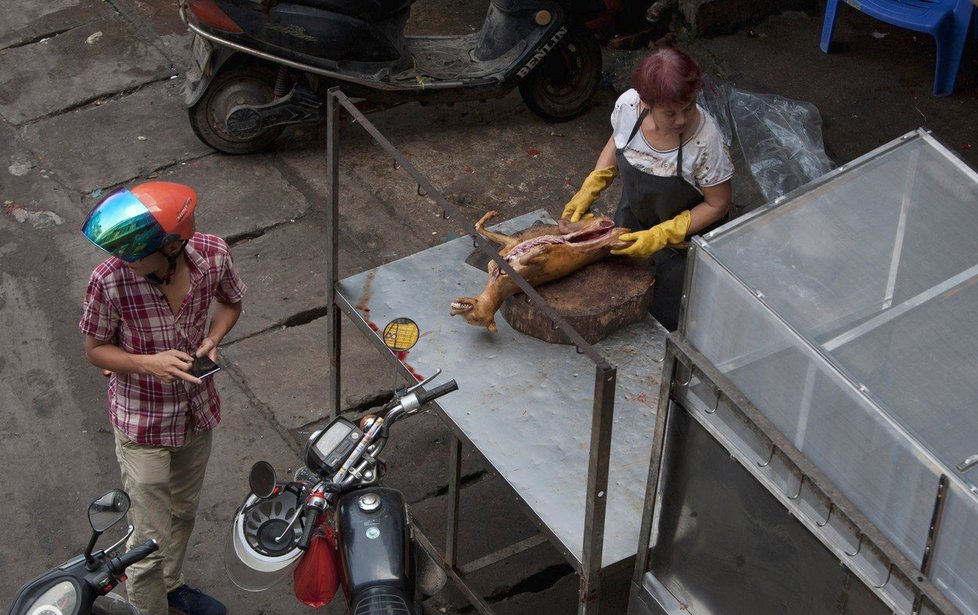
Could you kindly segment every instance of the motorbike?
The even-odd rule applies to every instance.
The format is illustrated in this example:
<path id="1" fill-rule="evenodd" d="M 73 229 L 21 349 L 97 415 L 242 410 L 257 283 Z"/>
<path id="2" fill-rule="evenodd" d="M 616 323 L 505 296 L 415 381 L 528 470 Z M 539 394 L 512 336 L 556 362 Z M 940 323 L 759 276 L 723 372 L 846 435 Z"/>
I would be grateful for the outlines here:
<path id="1" fill-rule="evenodd" d="M 125 536 L 106 550 L 93 552 L 98 538 L 106 531 L 124 518 L 130 508 L 130 499 L 124 491 L 115 488 L 91 502 L 88 513 L 92 536 L 84 553 L 71 559 L 25 584 L 18 592 L 9 611 L 9 615 L 140 615 L 141 611 L 110 591 L 125 581 L 125 571 L 127 567 L 141 560 L 158 549 L 157 541 L 151 540 L 117 556 L 113 555 L 132 534 L 133 529 L 130 525 Z"/>
<path id="2" fill-rule="evenodd" d="M 409 388 L 396 391 L 392 399 L 377 413 L 363 417 L 358 423 L 339 415 L 324 428 L 311 434 L 305 446 L 304 463 L 290 482 L 278 482 L 272 466 L 262 460 L 253 465 L 249 478 L 250 493 L 236 512 L 224 558 L 231 581 L 244 590 L 263 591 L 302 567 L 304 557 L 312 557 L 312 537 L 325 526 L 338 572 L 334 578 L 342 584 L 348 604 L 347 614 L 370 615 L 400 613 L 421 615 L 419 596 L 432 595 L 448 580 L 444 572 L 415 541 L 405 499 L 398 490 L 378 485 L 386 469 L 379 456 L 388 441 L 394 423 L 419 411 L 422 406 L 459 388 L 453 380 L 427 391 L 419 390 L 440 374 L 440 369 L 433 376 Z M 322 606 L 334 595 L 328 591 L 325 599 L 300 599 L 312 606 Z M 329 577 L 328 567 L 318 567 L 313 574 Z M 295 592 L 300 595 L 297 573 Z"/>
<path id="3" fill-rule="evenodd" d="M 549 121 L 567 121 L 583 113 L 601 80 L 601 48 L 585 23 L 605 12 L 605 0 L 491 0 L 480 32 L 453 36 L 405 36 L 405 26 L 414 0 L 180 0 L 180 15 L 194 34 L 191 67 L 186 76 L 185 99 L 191 127 L 202 142 L 220 151 L 232 154 L 256 152 L 270 145 L 287 126 L 323 121 L 327 89 L 338 86 L 365 111 L 384 109 L 407 102 L 446 103 L 502 97 L 517 87 L 528 108 Z"/>

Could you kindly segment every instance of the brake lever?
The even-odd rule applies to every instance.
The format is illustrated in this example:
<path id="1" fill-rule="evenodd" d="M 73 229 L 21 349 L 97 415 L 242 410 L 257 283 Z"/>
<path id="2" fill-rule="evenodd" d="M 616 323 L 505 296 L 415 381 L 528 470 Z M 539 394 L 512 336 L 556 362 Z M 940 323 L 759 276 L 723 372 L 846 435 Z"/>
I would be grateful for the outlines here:
<path id="1" fill-rule="evenodd" d="M 395 390 L 393 397 L 389 402 L 384 405 L 380 412 L 380 416 L 386 417 L 390 411 L 402 405 L 404 399 L 422 387 L 427 385 L 435 379 L 441 374 L 442 370 L 438 367 L 433 374 L 427 378 L 409 387 Z"/>
<path id="2" fill-rule="evenodd" d="M 409 394 L 418 389 L 426 385 L 432 381 L 440 375 L 442 370 L 440 368 L 436 368 L 435 372 L 430 376 L 422 381 L 406 389 L 401 397 L 405 395 Z"/>
<path id="3" fill-rule="evenodd" d="M 275 538 L 275 542 L 281 542 L 286 537 L 303 514 L 308 506 L 314 506 L 324 510 L 329 501 L 327 494 L 330 492 L 328 488 L 329 482 L 320 480 L 316 485 L 311 488 L 309 497 L 307 496 L 306 501 L 301 503 L 297 508 L 295 514 L 290 521 L 283 532 L 279 536 Z M 321 496 L 318 492 L 321 491 Z"/>
<path id="4" fill-rule="evenodd" d="M 128 525 L 125 535 L 115 543 L 111 545 L 102 551 L 103 554 L 110 554 L 116 551 L 124 545 L 132 535 L 134 532 L 134 526 Z"/>

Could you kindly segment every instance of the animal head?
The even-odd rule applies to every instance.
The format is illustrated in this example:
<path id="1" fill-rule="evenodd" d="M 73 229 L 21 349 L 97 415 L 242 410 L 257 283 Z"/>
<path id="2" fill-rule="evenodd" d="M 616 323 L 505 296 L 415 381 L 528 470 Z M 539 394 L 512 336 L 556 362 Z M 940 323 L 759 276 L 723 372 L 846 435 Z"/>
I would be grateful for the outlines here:
<path id="1" fill-rule="evenodd" d="M 489 309 L 487 302 L 480 302 L 480 298 L 470 297 L 458 297 L 451 303 L 450 316 L 461 315 L 467 323 L 477 326 L 485 326 L 490 333 L 494 333 L 497 329 L 494 319 L 495 309 Z"/>

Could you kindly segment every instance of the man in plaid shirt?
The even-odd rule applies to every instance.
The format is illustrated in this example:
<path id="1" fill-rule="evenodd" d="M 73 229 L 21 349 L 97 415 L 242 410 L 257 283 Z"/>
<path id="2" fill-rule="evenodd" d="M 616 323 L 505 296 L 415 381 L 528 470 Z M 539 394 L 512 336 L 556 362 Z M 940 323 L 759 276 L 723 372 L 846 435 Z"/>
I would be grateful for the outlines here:
<path id="1" fill-rule="evenodd" d="M 150 615 L 165 615 L 171 607 L 189 615 L 225 615 L 226 609 L 219 601 L 185 584 L 181 569 L 194 523 L 214 428 L 219 424 L 221 403 L 212 377 L 199 378 L 189 372 L 196 356 L 217 359 L 217 347 L 239 318 L 245 287 L 234 270 L 228 245 L 220 238 L 194 232 L 195 192 L 186 186 L 164 182 L 151 182 L 109 194 L 91 213 L 82 230 L 86 237 L 112 256 L 95 268 L 88 285 L 81 322 L 86 358 L 107 373 L 109 412 L 116 436 L 116 453 L 125 487 L 132 501 L 130 520 L 135 529 L 129 547 L 155 538 L 161 549 L 129 569 L 129 601 Z"/>

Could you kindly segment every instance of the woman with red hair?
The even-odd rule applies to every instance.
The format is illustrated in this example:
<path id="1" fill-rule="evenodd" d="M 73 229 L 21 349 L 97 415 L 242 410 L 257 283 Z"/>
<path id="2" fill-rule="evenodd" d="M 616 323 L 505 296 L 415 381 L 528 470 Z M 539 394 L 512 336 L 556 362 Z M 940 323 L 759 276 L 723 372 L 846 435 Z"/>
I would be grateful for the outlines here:
<path id="1" fill-rule="evenodd" d="M 677 329 L 685 269 L 685 253 L 678 248 L 690 235 L 709 229 L 723 220 L 730 204 L 733 168 L 727 148 L 714 120 L 696 102 L 696 96 L 702 86 L 702 74 L 695 61 L 682 51 L 674 48 L 660 48 L 643 60 L 631 75 L 632 88 L 620 96 L 611 115 L 612 134 L 599 156 L 593 172 L 586 178 L 577 194 L 566 204 L 562 216 L 575 221 L 586 215 L 594 200 L 620 174 L 622 178 L 622 193 L 615 215 L 616 224 L 634 230 L 620 237 L 631 245 L 611 253 L 653 260 L 656 270 L 656 285 L 650 312 L 669 331 Z"/>

